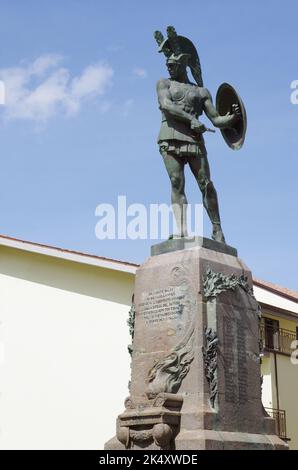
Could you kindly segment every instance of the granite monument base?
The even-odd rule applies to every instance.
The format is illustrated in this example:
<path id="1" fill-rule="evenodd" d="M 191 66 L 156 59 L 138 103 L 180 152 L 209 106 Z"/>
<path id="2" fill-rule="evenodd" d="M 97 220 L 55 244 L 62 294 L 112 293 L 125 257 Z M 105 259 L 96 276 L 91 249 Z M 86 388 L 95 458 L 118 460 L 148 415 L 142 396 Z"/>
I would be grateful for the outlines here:
<path id="1" fill-rule="evenodd" d="M 118 417 L 116 437 L 106 443 L 105 449 L 123 449 L 195 450 L 212 449 L 216 450 L 287 449 L 287 445 L 275 435 L 275 423 L 266 413 L 261 402 L 261 386 L 259 329 L 260 313 L 258 304 L 253 294 L 251 272 L 238 257 L 235 249 L 205 238 L 195 238 L 189 244 L 187 240 L 171 240 L 152 248 L 152 255 L 137 271 L 134 297 L 135 315 L 130 395 L 125 401 L 125 411 Z"/>

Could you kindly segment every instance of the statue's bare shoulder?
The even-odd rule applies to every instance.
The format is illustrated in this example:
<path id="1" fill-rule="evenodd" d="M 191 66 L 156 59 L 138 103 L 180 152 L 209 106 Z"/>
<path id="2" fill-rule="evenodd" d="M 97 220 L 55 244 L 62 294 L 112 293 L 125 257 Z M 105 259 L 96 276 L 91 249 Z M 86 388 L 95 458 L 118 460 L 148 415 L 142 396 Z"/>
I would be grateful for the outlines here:
<path id="1" fill-rule="evenodd" d="M 170 86 L 170 80 L 167 78 L 162 78 L 157 81 L 156 89 L 157 87 L 157 92 L 164 90 L 168 90 Z"/>
<path id="2" fill-rule="evenodd" d="M 203 87 L 199 87 L 201 97 L 205 100 L 212 99 L 210 91 L 207 88 Z"/>
<path id="3" fill-rule="evenodd" d="M 169 88 L 170 90 L 170 81 L 171 80 L 162 78 L 163 79 L 158 80 L 157 85 L 157 91 L 158 99 L 160 107 L 161 108 L 165 107 L 165 105 L 171 101 L 170 93 Z"/>

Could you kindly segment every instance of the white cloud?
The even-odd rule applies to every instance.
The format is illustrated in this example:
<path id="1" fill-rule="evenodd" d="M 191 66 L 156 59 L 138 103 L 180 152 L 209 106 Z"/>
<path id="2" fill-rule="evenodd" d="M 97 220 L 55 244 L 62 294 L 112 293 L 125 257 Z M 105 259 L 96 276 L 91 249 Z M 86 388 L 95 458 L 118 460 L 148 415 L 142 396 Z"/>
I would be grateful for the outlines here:
<path id="1" fill-rule="evenodd" d="M 63 57 L 61 55 L 55 54 L 45 54 L 36 59 L 31 65 L 30 63 L 28 67 L 29 69 L 29 73 L 31 73 L 31 75 L 42 76 L 43 76 L 46 71 L 50 68 L 56 67 L 63 61 Z"/>
<path id="2" fill-rule="evenodd" d="M 135 76 L 139 78 L 146 78 L 147 76 L 148 75 L 146 70 L 142 68 L 137 68 L 139 67 L 135 68 L 134 67 L 133 71 L 132 71 Z"/>
<path id="3" fill-rule="evenodd" d="M 105 91 L 107 82 L 111 77 L 112 73 L 111 69 L 106 66 L 102 64 L 93 65 L 86 67 L 80 77 L 75 77 L 72 81 L 72 92 L 73 96 L 80 97 L 84 97 L 90 94 L 103 94 Z"/>
<path id="4" fill-rule="evenodd" d="M 4 82 L 0 80 L 0 105 L 4 105 L 5 103 L 5 87 Z"/>
<path id="5" fill-rule="evenodd" d="M 88 99 L 95 99 L 99 96 L 104 94 L 110 84 L 114 72 L 109 65 L 99 63 L 87 66 L 79 76 L 72 77 L 70 71 L 60 65 L 63 59 L 60 55 L 49 54 L 41 56 L 31 63 L 15 67 L 0 70 L 0 78 L 5 84 L 6 96 L 5 109 L 4 113 L 6 118 L 10 120 L 19 119 L 31 120 L 42 124 L 59 114 L 70 116 L 78 113 L 83 102 Z"/>

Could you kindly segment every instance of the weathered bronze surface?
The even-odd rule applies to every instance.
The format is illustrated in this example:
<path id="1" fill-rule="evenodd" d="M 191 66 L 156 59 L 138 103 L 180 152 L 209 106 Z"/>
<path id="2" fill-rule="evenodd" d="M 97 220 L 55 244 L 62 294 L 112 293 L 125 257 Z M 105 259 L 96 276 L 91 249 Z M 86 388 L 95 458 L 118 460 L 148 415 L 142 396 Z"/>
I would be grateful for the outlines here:
<path id="1" fill-rule="evenodd" d="M 195 47 L 190 40 L 177 34 L 173 26 L 168 26 L 167 31 L 167 36 L 165 40 L 161 32 L 157 31 L 153 34 L 159 46 L 159 51 L 165 54 L 169 78 L 159 80 L 157 84 L 157 92 L 159 105 L 162 115 L 162 121 L 158 139 L 159 148 L 165 164 L 171 182 L 172 194 L 172 204 L 177 226 L 177 232 L 172 236 L 176 238 L 187 237 L 187 222 L 186 217 L 187 201 L 185 193 L 185 185 L 184 166 L 188 163 L 202 193 L 204 206 L 207 212 L 213 227 L 212 238 L 218 242 L 225 243 L 225 239 L 222 231 L 217 194 L 211 179 L 203 133 L 212 130 L 208 128 L 198 119 L 204 112 L 214 126 L 220 128 L 226 141 L 230 147 L 237 149 L 243 144 L 246 126 L 246 118 L 244 106 L 237 93 L 231 94 L 232 87 L 228 88 L 227 84 L 221 86 L 218 95 L 218 110 L 213 104 L 210 92 L 204 87 L 199 57 Z M 189 66 L 196 83 L 191 83 L 186 72 Z"/>
<path id="2" fill-rule="evenodd" d="M 245 138 L 247 124 L 246 111 L 243 103 L 241 99 L 235 89 L 229 84 L 223 83 L 219 88 L 217 92 L 216 99 L 216 107 L 220 115 L 224 115 L 231 110 L 233 104 L 237 104 L 239 108 L 239 119 L 235 123 L 233 127 L 220 129 L 224 139 L 230 148 L 234 150 L 239 150 L 242 146 L 244 142 Z"/>

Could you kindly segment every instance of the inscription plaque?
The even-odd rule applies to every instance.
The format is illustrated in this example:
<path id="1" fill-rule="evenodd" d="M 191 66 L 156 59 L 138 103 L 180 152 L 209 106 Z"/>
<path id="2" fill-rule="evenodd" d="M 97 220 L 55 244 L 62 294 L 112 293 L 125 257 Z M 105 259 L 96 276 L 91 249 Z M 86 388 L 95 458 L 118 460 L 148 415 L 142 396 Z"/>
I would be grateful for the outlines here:
<path id="1" fill-rule="evenodd" d="M 225 378 L 225 385 L 226 401 L 232 403 L 246 404 L 248 395 L 247 389 L 248 385 L 247 355 L 246 350 L 246 330 L 245 328 L 240 320 L 233 321 L 229 319 L 225 319 L 224 326 L 224 341 L 225 363 L 225 370 L 224 374 Z"/>
<path id="2" fill-rule="evenodd" d="M 247 366 L 246 343 L 246 333 L 245 328 L 240 320 L 237 320 L 236 325 L 237 323 L 237 341 L 238 375 L 238 384 L 239 404 L 245 404 L 247 400 L 247 383 L 248 375 Z"/>
<path id="3" fill-rule="evenodd" d="M 139 312 L 145 321 L 146 325 L 153 326 L 160 323 L 160 322 L 179 319 L 182 317 L 184 306 L 182 302 L 185 295 L 180 287 L 170 287 L 172 286 L 166 288 L 153 290 L 142 294 L 142 301 L 139 305 Z"/>
<path id="4" fill-rule="evenodd" d="M 234 341 L 233 326 L 233 322 L 226 317 L 224 324 L 224 365 L 225 387 L 225 398 L 226 402 L 233 403 L 237 403 L 236 373 L 236 363 L 234 351 L 233 347 Z"/>

